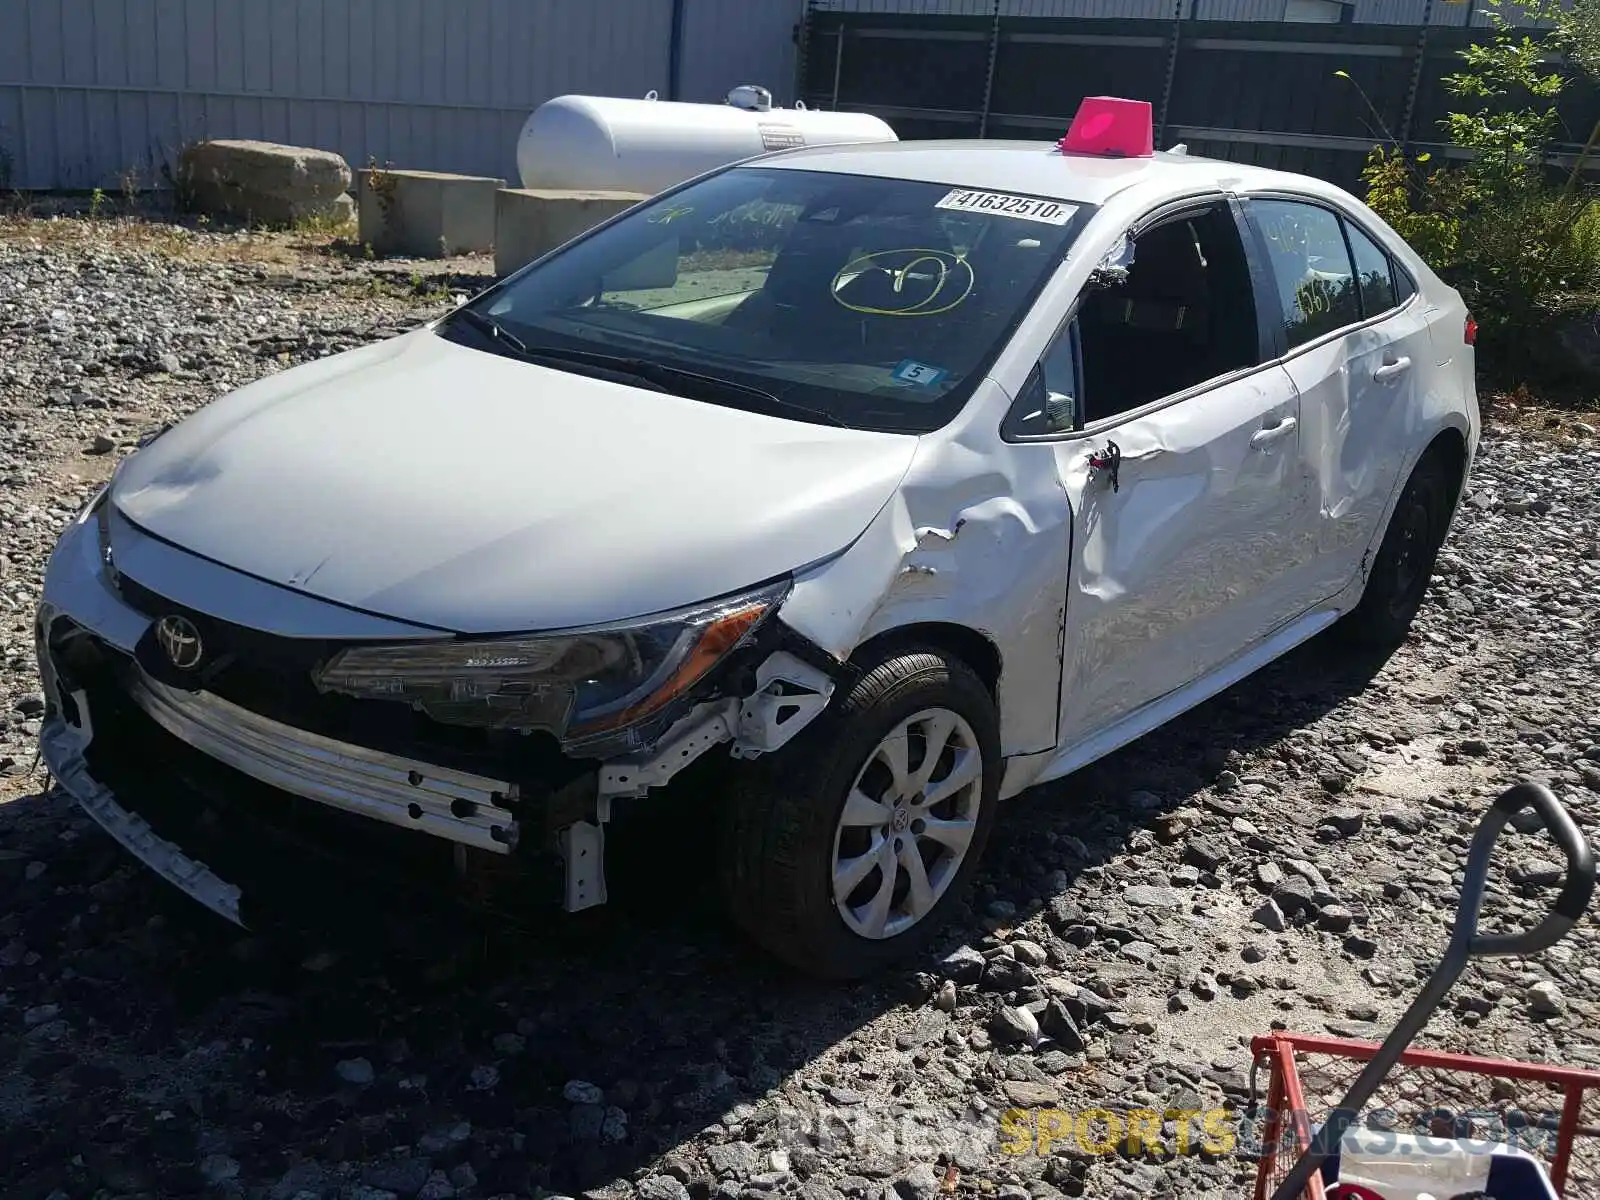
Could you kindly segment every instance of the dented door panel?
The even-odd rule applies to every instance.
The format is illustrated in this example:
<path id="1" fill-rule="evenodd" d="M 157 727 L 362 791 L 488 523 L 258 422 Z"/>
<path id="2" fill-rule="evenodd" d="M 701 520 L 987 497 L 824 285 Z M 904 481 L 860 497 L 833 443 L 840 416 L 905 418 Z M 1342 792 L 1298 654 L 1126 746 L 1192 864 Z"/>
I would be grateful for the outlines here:
<path id="1" fill-rule="evenodd" d="M 1304 552 L 1305 492 L 1298 463 L 1298 400 L 1288 375 L 1274 365 L 1097 434 L 1055 444 L 1059 470 L 1074 511 L 1074 554 L 1069 585 L 1060 744 L 1069 745 L 1129 712 L 1213 669 L 1305 607 L 1298 564 Z M 1090 454 L 1115 441 L 1122 454 L 1115 491 L 1107 470 L 1091 467 Z"/>
<path id="2" fill-rule="evenodd" d="M 1427 444 L 1430 416 L 1451 406 L 1438 399 L 1430 403 L 1427 392 L 1436 375 L 1423 305 L 1418 300 L 1387 319 L 1361 327 L 1295 355 L 1284 364 L 1301 392 L 1305 426 L 1303 452 L 1316 489 L 1316 590 L 1320 599 L 1337 593 L 1357 576 L 1370 541 L 1381 532 L 1381 523 L 1417 447 Z"/>

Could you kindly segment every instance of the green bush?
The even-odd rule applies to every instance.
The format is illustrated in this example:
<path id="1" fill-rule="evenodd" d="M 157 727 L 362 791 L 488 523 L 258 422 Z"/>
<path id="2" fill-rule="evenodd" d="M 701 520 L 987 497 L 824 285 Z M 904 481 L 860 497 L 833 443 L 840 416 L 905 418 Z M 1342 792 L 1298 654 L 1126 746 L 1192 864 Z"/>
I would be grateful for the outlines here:
<path id="1" fill-rule="evenodd" d="M 1483 360 L 1492 369 L 1520 375 L 1537 371 L 1529 349 L 1538 344 L 1537 332 L 1560 313 L 1600 295 L 1600 201 L 1582 177 L 1583 160 L 1569 173 L 1553 173 L 1545 164 L 1559 127 L 1555 103 L 1572 78 L 1547 68 L 1545 44 L 1517 30 L 1501 15 L 1499 0 L 1487 0 L 1492 38 L 1462 51 L 1463 69 L 1445 80 L 1448 90 L 1465 104 L 1442 123 L 1449 142 L 1470 155 L 1459 165 L 1433 165 L 1425 154 L 1410 162 L 1398 150 L 1376 148 L 1363 169 L 1368 201 L 1444 278 L 1460 289 L 1480 323 Z M 1590 68 L 1582 40 L 1600 20 L 1600 0 L 1578 0 L 1576 7 L 1533 12 L 1557 19 L 1556 38 L 1568 52 L 1568 61 L 1582 71 Z"/>

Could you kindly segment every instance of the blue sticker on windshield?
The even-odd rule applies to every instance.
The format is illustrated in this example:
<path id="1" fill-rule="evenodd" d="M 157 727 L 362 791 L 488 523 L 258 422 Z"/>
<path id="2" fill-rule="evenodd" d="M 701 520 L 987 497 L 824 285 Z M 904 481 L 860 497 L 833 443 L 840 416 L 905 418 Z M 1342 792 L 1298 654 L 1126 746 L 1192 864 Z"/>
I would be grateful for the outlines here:
<path id="1" fill-rule="evenodd" d="M 932 386 L 945 378 L 948 373 L 946 370 L 908 359 L 899 363 L 892 371 L 892 378 L 899 382 L 922 387 Z"/>

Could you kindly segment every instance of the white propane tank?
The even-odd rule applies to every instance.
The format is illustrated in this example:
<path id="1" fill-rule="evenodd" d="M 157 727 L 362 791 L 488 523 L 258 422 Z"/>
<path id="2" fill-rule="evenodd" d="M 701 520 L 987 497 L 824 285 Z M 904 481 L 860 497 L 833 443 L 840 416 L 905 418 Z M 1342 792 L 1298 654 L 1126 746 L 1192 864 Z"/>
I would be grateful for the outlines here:
<path id="1" fill-rule="evenodd" d="M 522 187 L 565 190 L 617 190 L 653 194 L 715 167 L 768 152 L 802 146 L 899 140 L 891 128 L 879 118 L 867 114 L 772 107 L 770 92 L 750 84 L 733 89 L 724 105 L 659 101 L 653 91 L 643 99 L 569 95 L 553 98 L 534 111 L 523 125 L 516 150 Z"/>

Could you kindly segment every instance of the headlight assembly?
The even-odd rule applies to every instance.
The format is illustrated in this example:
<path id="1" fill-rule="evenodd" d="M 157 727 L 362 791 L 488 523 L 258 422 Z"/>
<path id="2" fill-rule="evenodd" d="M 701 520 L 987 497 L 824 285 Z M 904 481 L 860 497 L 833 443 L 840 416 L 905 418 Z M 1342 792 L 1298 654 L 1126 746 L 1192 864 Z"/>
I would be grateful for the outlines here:
<path id="1" fill-rule="evenodd" d="M 570 745 L 605 739 L 656 714 L 702 679 L 708 671 L 756 630 L 788 593 L 786 582 L 640 621 L 553 634 L 349 648 L 340 652 L 312 676 L 319 691 L 407 703 L 443 723 L 490 728 L 549 731 Z"/>

